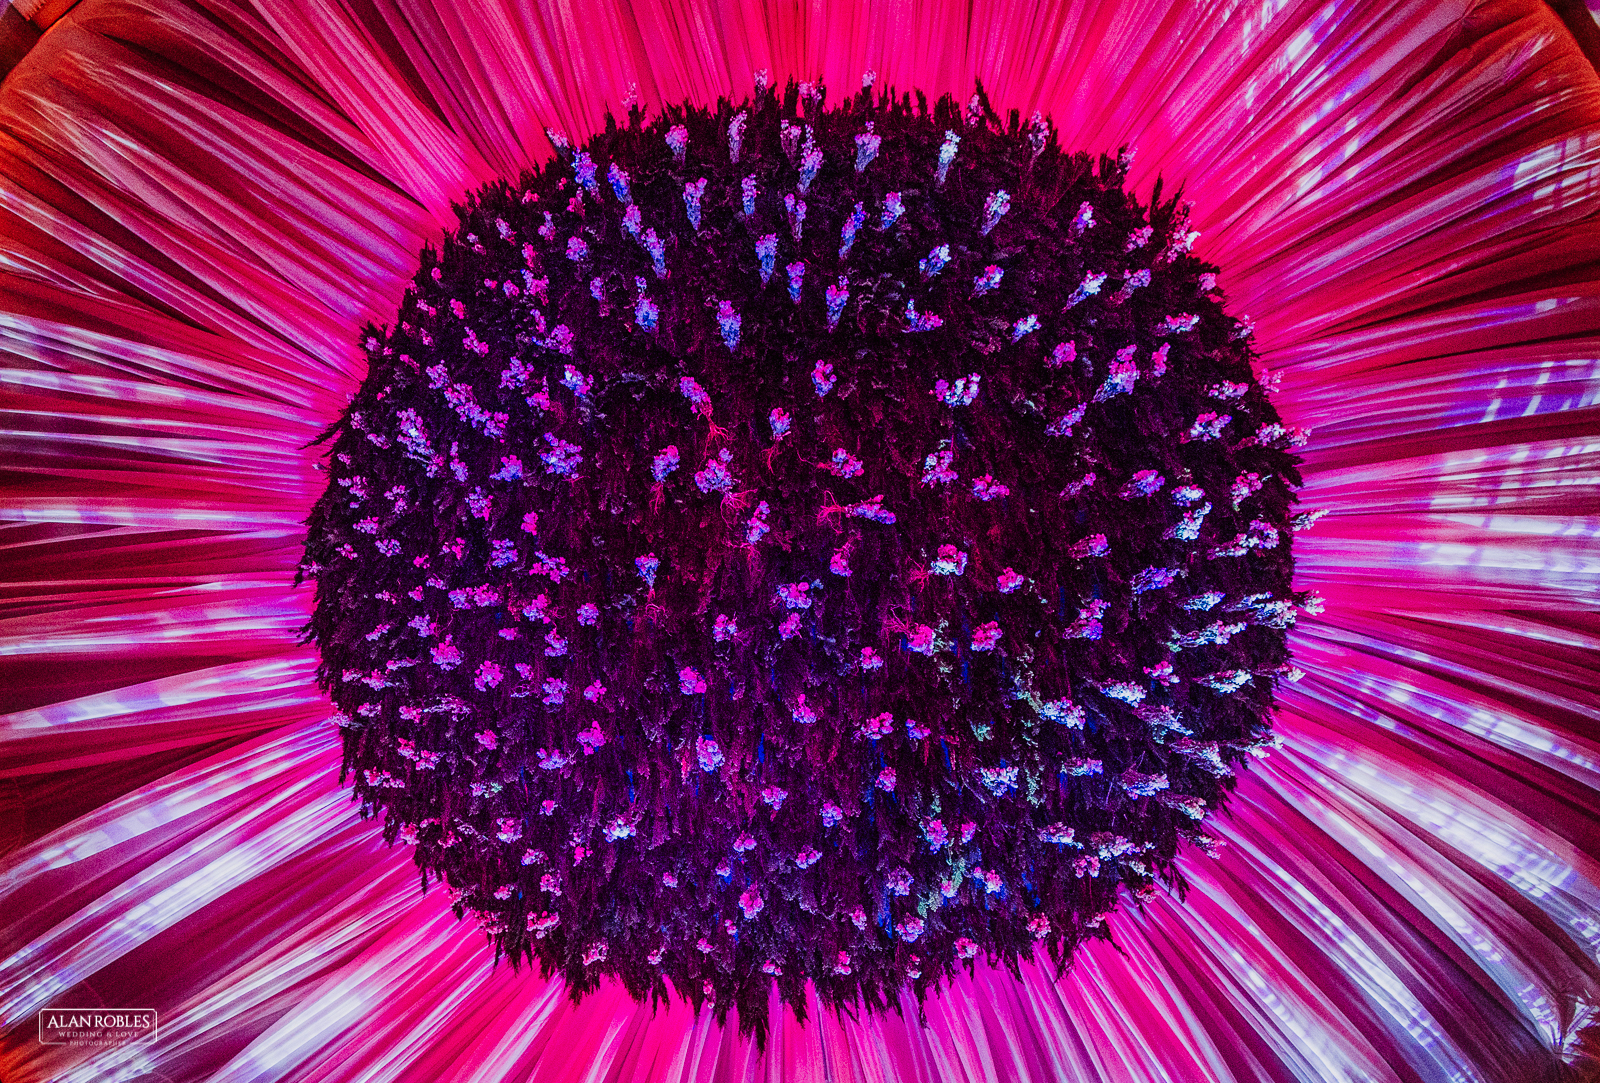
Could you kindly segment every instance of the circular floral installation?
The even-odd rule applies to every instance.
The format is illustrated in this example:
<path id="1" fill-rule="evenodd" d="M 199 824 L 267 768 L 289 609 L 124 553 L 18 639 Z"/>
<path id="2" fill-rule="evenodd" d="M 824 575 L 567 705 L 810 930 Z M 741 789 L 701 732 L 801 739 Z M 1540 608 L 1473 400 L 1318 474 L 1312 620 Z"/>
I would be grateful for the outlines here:
<path id="1" fill-rule="evenodd" d="M 1014 968 L 1041 940 L 1061 967 L 1119 900 L 1179 882 L 1173 858 L 1184 839 L 1214 851 L 1201 820 L 1222 802 L 1241 758 L 1269 744 L 1274 681 L 1291 675 L 1284 633 L 1303 597 L 1291 592 L 1295 433 L 1284 428 L 1252 369 L 1248 324 L 1229 317 L 1177 199 L 1142 204 L 1122 188 L 1128 162 L 1061 152 L 1046 121 L 996 118 L 980 90 L 969 106 L 863 92 L 828 111 L 820 84 L 791 85 L 780 95 L 759 81 L 753 99 L 616 124 L 539 172 L 477 192 L 407 291 L 396 330 L 367 329 L 368 379 L 329 434 L 331 482 L 311 517 L 304 573 L 318 580 L 310 633 L 319 647 L 363 813 L 384 815 L 384 838 L 412 845 L 423 876 L 445 880 L 458 914 L 474 912 L 499 952 L 561 975 L 578 998 L 610 974 L 638 997 L 677 994 L 763 1032 L 773 987 L 803 1017 L 808 983 L 826 1006 L 897 1006 L 983 956 Z"/>

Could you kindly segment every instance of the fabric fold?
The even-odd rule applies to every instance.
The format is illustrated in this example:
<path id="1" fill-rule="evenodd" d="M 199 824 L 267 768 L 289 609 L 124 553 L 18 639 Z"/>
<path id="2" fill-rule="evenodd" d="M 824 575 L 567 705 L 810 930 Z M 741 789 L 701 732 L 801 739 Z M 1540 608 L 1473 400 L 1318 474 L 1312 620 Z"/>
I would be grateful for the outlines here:
<path id="1" fill-rule="evenodd" d="M 0 781 L 41 806 L 0 826 L 0 1073 L 9 1081 L 153 1077 L 193 1081 L 618 1079 L 1388 1081 L 1522 1081 L 1571 1061 L 1600 1004 L 1599 551 L 1595 537 L 1600 358 L 1600 82 L 1554 14 L 1537 1 L 1118 4 L 611 1 L 453 5 L 421 0 L 82 0 L 0 85 Z M 300 635 L 310 591 L 293 589 L 304 517 L 324 482 L 307 447 L 363 377 L 357 334 L 393 316 L 418 251 L 453 225 L 452 201 L 547 158 L 546 126 L 580 139 L 626 108 L 745 93 L 757 67 L 853 94 L 870 68 L 882 86 L 967 97 L 979 77 L 999 113 L 1049 113 L 1064 145 L 1097 153 L 1132 145 L 1136 191 L 1183 192 L 1232 310 L 1249 313 L 1285 420 L 1308 427 L 1302 507 L 1328 514 L 1296 538 L 1299 581 L 1327 602 L 1292 633 L 1302 680 L 1279 698 L 1282 746 L 1242 778 L 1216 830 L 1222 857 L 1185 856 L 1186 894 L 1127 906 L 1062 979 L 1044 959 L 1013 976 L 982 966 L 906 1016 L 780 1018 L 764 1051 L 677 1003 L 652 1010 L 612 987 L 573 1007 L 559 983 L 500 964 L 338 786 L 339 742 Z M 105 1052 L 38 1045 L 31 1012 L 46 1004 L 157 1007 L 161 1041 Z"/>

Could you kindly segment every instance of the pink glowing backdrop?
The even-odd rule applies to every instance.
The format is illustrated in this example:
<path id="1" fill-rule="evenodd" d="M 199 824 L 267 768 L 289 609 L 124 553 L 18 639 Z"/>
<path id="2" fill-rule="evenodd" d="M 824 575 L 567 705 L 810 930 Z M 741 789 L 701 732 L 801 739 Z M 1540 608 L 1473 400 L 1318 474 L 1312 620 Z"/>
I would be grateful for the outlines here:
<path id="1" fill-rule="evenodd" d="M 9 1083 L 104 1080 L 723 1080 L 1488 1081 L 1539 1079 L 1573 1053 L 1600 994 L 1600 540 L 1600 126 L 1600 84 L 1559 21 L 1536 0 L 1461 3 L 1262 0 L 1240 3 L 847 2 L 311 0 L 84 0 L 0 88 L 0 712 L 0 1075 Z M 492 967 L 479 937 L 419 890 L 407 853 L 385 851 L 336 786 L 337 742 L 298 631 L 310 593 L 289 591 L 305 512 L 322 483 L 301 451 L 360 379 L 353 329 L 389 317 L 419 246 L 442 227 L 462 190 L 546 155 L 543 125 L 588 133 L 636 81 L 646 105 L 744 90 L 759 67 L 851 88 L 868 67 L 890 85 L 965 92 L 979 75 L 1000 106 L 1052 112 L 1069 146 L 1139 148 L 1133 182 L 1183 181 L 1234 309 L 1252 314 L 1287 422 L 1314 427 L 1303 499 L 1329 516 L 1298 538 L 1302 581 L 1329 601 L 1292 636 L 1306 679 L 1283 695 L 1283 748 L 1248 776 L 1216 830 L 1230 843 L 1221 860 L 1188 859 L 1192 890 L 1113 919 L 1120 951 L 1096 945 L 1060 983 L 1042 967 L 968 980 L 929 1005 L 927 1028 L 898 1017 L 779 1024 L 765 1054 L 679 1007 L 654 1014 L 609 990 L 574 1010 L 558 987 Z M 95 1053 L 36 1044 L 32 1012 L 46 1005 L 158 1008 L 164 1025 L 153 1048 Z"/>

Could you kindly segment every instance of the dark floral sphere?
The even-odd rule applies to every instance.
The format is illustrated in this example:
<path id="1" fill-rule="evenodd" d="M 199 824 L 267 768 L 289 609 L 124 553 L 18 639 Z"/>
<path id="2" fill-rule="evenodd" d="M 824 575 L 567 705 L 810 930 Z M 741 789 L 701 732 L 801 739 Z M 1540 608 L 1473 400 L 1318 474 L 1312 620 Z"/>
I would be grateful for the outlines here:
<path id="1" fill-rule="evenodd" d="M 1045 120 L 997 119 L 980 93 L 967 108 L 867 90 L 828 111 L 819 85 L 617 124 L 537 173 L 479 191 L 408 290 L 396 330 L 367 330 L 369 376 L 331 431 L 330 484 L 311 517 L 304 572 L 318 580 L 312 623 L 361 806 L 472 914 L 504 954 L 561 975 L 577 998 L 611 975 L 638 997 L 678 994 L 761 1033 L 772 988 L 802 1016 L 808 982 L 827 1006 L 897 1007 L 981 956 L 1014 967 L 1042 942 L 1060 967 L 1119 900 L 1179 883 L 1173 859 L 1184 839 L 1214 850 L 1201 821 L 1221 804 L 1244 755 L 1269 744 L 1274 682 L 1290 674 L 1285 631 L 1301 598 L 1290 589 L 1294 443 L 1253 374 L 1247 324 L 1229 317 L 1177 199 L 1144 205 L 1123 189 L 1127 161 L 1061 153 Z"/>

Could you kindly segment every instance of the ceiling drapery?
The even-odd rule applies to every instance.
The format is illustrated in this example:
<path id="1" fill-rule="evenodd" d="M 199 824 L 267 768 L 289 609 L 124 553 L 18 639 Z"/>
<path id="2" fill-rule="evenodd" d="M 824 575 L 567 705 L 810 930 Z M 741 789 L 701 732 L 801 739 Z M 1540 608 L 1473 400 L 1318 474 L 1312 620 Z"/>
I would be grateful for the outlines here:
<path id="1" fill-rule="evenodd" d="M 0 88 L 0 395 L 6 414 L 0 505 L 0 848 L 0 1073 L 8 1079 L 388 1079 L 736 1078 L 888 1079 L 1517 1080 L 1556 1069 L 1600 996 L 1600 832 L 1597 828 L 1597 498 L 1597 79 L 1559 21 L 1540 4 L 912 4 L 436 4 L 418 0 L 84 0 L 48 32 Z M 764 1052 L 677 1007 L 656 1014 L 611 991 L 573 1010 L 558 987 L 500 968 L 351 807 L 336 783 L 337 742 L 298 635 L 309 601 L 289 587 L 317 477 L 303 451 L 362 376 L 353 329 L 389 318 L 419 247 L 450 221 L 451 198 L 546 155 L 543 126 L 588 133 L 637 86 L 645 106 L 744 91 L 755 68 L 852 87 L 869 67 L 883 84 L 965 93 L 978 76 L 999 106 L 1052 113 L 1067 147 L 1137 147 L 1131 184 L 1182 183 L 1233 310 L 1250 313 L 1287 422 L 1311 427 L 1303 505 L 1329 514 L 1299 539 L 1299 583 L 1328 599 L 1291 637 L 1306 678 L 1282 697 L 1283 747 L 1247 776 L 1217 830 L 1229 844 L 1220 860 L 1186 859 L 1191 891 L 1112 918 L 1119 949 L 1093 947 L 1060 983 L 1044 968 L 976 976 L 929 1003 L 927 1027 L 895 1017 L 779 1024 Z M 32 1013 L 47 1005 L 157 1008 L 159 1042 L 96 1053 L 36 1043 Z"/>

